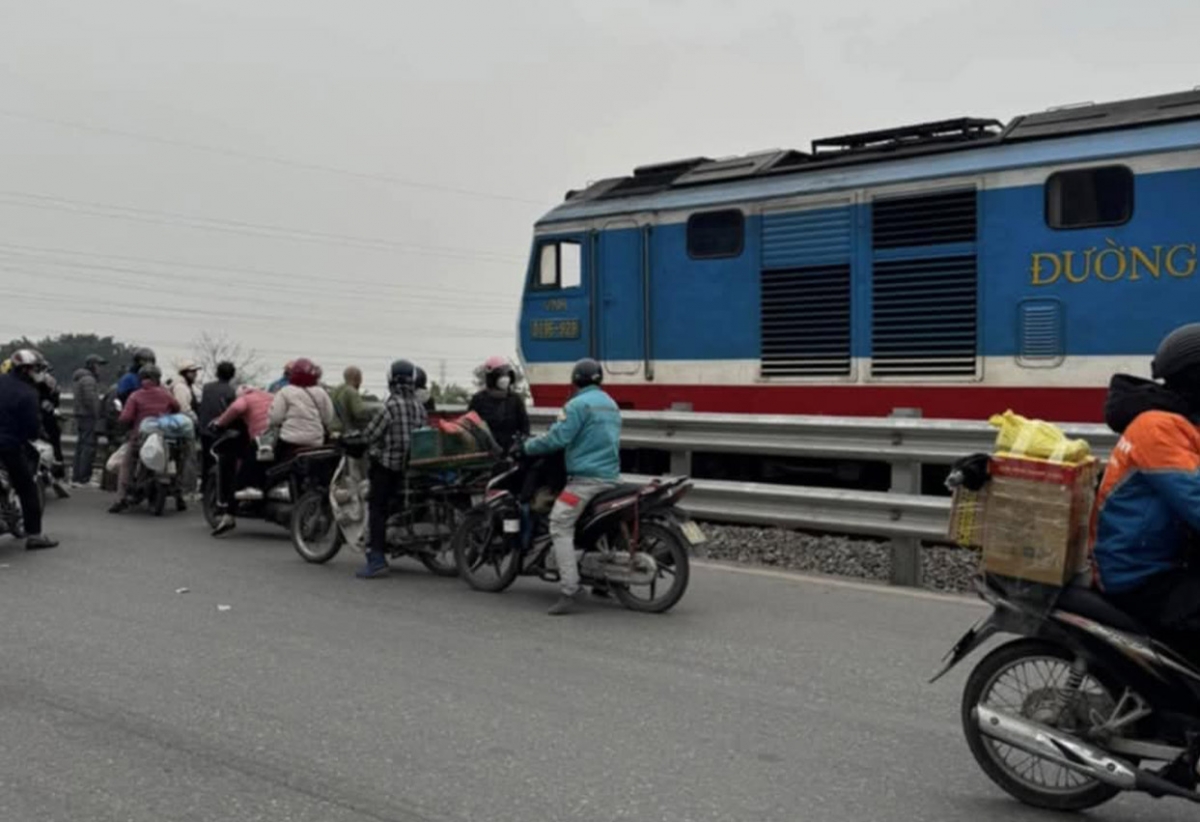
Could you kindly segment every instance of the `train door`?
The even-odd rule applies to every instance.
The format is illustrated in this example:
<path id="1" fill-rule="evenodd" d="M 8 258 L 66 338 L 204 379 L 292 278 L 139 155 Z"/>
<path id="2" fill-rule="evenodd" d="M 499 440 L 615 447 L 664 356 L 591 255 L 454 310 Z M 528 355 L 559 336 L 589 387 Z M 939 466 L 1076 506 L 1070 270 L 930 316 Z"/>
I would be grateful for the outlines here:
<path id="1" fill-rule="evenodd" d="M 641 375 L 646 357 L 646 262 L 648 258 L 645 233 L 635 220 L 626 218 L 607 223 L 599 234 L 597 299 L 598 303 L 597 317 L 599 326 L 599 358 L 608 373 L 626 377 Z"/>

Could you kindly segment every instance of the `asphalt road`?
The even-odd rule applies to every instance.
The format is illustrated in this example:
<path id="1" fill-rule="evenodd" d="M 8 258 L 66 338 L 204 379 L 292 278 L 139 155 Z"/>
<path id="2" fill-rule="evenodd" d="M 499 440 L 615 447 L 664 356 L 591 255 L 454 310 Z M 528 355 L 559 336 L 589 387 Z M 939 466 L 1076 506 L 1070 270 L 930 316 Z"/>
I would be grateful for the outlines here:
<path id="1" fill-rule="evenodd" d="M 196 514 L 108 516 L 102 494 L 88 493 L 51 505 L 48 523 L 64 545 L 54 551 L 28 555 L 0 537 L 0 820 L 7 822 L 417 821 L 794 820 L 1035 820 L 1055 818 L 1025 809 L 996 790 L 975 767 L 956 722 L 964 669 L 932 687 L 924 683 L 945 650 L 983 611 L 966 600 L 700 567 L 683 602 L 668 616 L 641 616 L 601 602 L 567 619 L 546 617 L 553 587 L 524 581 L 502 596 L 473 593 L 457 580 L 436 579 L 414 564 L 384 581 L 356 581 L 352 554 L 315 568 L 297 558 L 281 530 L 250 522 L 224 540 L 211 539 Z M 1184 820 L 1192 810 L 1181 803 L 1126 796 L 1089 816 L 1098 820 Z"/>

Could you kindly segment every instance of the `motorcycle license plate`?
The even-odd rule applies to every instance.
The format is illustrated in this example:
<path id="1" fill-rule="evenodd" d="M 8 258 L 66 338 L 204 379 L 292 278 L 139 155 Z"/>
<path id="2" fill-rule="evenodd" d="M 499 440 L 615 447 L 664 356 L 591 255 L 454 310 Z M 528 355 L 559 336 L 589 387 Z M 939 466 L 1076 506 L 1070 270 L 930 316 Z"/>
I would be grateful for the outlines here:
<path id="1" fill-rule="evenodd" d="M 681 530 L 690 543 L 697 545 L 704 543 L 707 539 L 700 527 L 692 521 L 688 521 L 681 524 Z"/>
<path id="2" fill-rule="evenodd" d="M 520 532 L 520 520 L 514 519 L 509 519 L 503 521 L 503 531 L 507 534 L 516 534 Z"/>

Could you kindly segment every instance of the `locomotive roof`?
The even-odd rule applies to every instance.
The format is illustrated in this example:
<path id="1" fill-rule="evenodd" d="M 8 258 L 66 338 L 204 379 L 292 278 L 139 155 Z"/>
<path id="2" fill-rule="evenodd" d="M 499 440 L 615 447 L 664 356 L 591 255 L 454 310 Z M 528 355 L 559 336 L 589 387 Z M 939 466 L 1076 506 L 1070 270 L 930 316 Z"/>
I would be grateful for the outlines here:
<path id="1" fill-rule="evenodd" d="M 696 157 L 635 168 L 632 175 L 599 180 L 582 190 L 568 192 L 564 202 L 544 219 L 547 223 L 586 215 L 580 212 L 611 213 L 648 207 L 639 199 L 666 193 L 682 194 L 688 190 L 721 183 L 775 180 L 787 176 L 993 147 L 1031 143 L 1035 141 L 1092 134 L 1200 119 L 1200 87 L 1192 91 L 1098 104 L 1068 106 L 1014 118 L 1006 125 L 995 119 L 959 118 L 813 140 L 808 151 L 780 149 L 721 159 Z M 615 201 L 631 200 L 619 207 Z"/>

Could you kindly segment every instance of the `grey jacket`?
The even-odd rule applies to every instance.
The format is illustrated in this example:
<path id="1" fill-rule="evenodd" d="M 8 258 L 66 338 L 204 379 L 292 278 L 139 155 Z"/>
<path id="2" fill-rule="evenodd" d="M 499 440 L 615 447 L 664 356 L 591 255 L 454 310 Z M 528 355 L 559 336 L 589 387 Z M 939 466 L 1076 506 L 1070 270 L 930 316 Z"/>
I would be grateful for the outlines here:
<path id="1" fill-rule="evenodd" d="M 73 374 L 74 390 L 74 416 L 79 418 L 98 419 L 100 399 L 96 377 L 89 369 L 81 368 Z"/>

